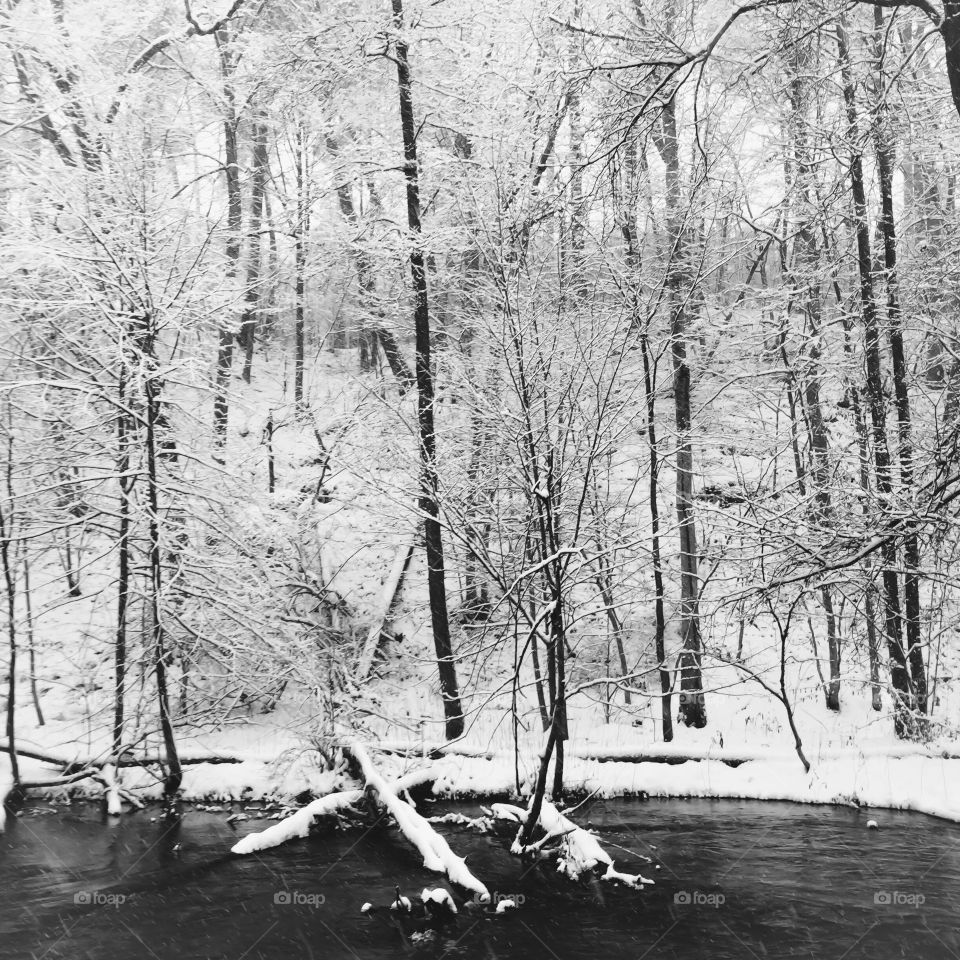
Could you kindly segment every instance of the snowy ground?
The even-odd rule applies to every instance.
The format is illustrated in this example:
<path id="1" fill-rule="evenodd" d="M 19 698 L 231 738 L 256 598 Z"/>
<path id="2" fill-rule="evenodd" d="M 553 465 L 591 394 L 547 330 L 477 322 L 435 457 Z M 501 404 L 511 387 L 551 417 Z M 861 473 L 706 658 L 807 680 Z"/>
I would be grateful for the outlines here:
<path id="1" fill-rule="evenodd" d="M 810 771 L 806 774 L 797 756 L 782 706 L 733 665 L 719 664 L 705 671 L 709 726 L 699 732 L 676 725 L 674 742 L 664 744 L 658 722 L 659 701 L 638 695 L 628 708 L 619 694 L 605 707 L 593 686 L 573 699 L 564 780 L 570 791 L 607 797 L 645 793 L 652 796 L 753 798 L 864 805 L 918 811 L 960 821 L 960 765 L 954 691 L 944 682 L 935 740 L 922 746 L 895 739 L 886 694 L 882 712 L 872 711 L 861 665 L 851 652 L 839 715 L 825 709 L 811 659 L 790 663 L 788 686 Z M 392 624 L 403 639 L 390 644 L 358 701 L 341 703 L 338 715 L 320 717 L 317 692 L 294 682 L 272 712 L 236 709 L 214 721 L 182 724 L 177 736 L 185 759 L 219 754 L 242 762 L 187 765 L 182 789 L 185 799 L 227 801 L 270 797 L 286 801 L 305 792 L 320 796 L 343 785 L 343 775 L 325 770 L 315 744 L 330 732 L 396 751 L 379 759 L 391 777 L 424 763 L 416 757 L 442 745 L 441 712 L 425 606 L 425 573 L 421 551 L 416 553 Z M 332 500 L 314 505 L 316 527 L 323 530 L 332 584 L 348 600 L 362 626 L 376 619 L 380 592 L 397 547 L 416 526 L 406 498 L 408 445 L 388 402 L 341 374 L 340 362 L 325 357 L 314 388 L 326 398 L 319 427 L 326 437 L 350 426 L 333 450 Z M 71 760 L 107 757 L 110 740 L 110 618 L 113 612 L 108 572 L 93 564 L 85 574 L 86 596 L 77 602 L 45 597 L 37 623 L 40 687 L 47 723 L 37 726 L 24 681 L 20 682 L 17 741 L 20 748 Z M 512 638 L 501 638 L 498 651 L 461 672 L 468 720 L 467 734 L 442 761 L 436 792 L 456 796 L 522 796 L 530 787 L 542 739 L 528 676 L 521 677 L 518 729 L 514 730 L 510 712 Z M 315 452 L 313 439 L 286 428 L 276 434 L 279 491 L 271 497 L 264 491 L 248 503 L 249 521 L 269 523 L 273 507 L 311 478 L 304 457 Z M 236 409 L 245 470 L 261 478 L 265 462 L 262 433 L 266 410 L 283 402 L 280 380 L 262 376 Z M 770 636 L 761 625 L 746 628 L 743 649 L 756 670 L 772 668 Z M 146 798 L 160 796 L 161 784 L 154 773 L 134 768 L 123 770 L 124 785 Z M 643 629 L 644 607 L 635 608 L 628 644 L 631 661 L 642 660 L 650 638 Z M 24 780 L 54 779 L 56 770 L 27 758 L 21 763 Z M 492 639 L 460 627 L 458 649 L 471 649 Z M 102 787 L 90 781 L 70 789 L 99 796 Z M 636 757 L 685 758 L 686 762 L 629 762 Z M 156 733 L 146 735 L 144 752 L 157 755 Z M 0 756 L 0 791 L 8 774 L 8 759 Z M 458 590 L 456 569 L 447 584 L 453 597 Z M 397 446 L 393 459 L 382 452 L 391 441 Z M 355 415 L 360 396 L 364 415 Z"/>

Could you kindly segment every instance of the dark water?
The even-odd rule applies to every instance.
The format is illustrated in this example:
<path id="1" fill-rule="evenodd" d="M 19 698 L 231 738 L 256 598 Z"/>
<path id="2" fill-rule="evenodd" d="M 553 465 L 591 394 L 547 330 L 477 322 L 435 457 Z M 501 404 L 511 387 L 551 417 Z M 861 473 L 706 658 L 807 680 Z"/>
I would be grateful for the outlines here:
<path id="1" fill-rule="evenodd" d="M 524 899 L 518 910 L 505 916 L 463 909 L 453 924 L 435 931 L 416 923 L 399 927 L 386 909 L 360 914 L 365 900 L 386 908 L 396 883 L 411 898 L 438 881 L 391 828 L 325 834 L 246 858 L 224 856 L 236 838 L 222 815 L 188 810 L 180 826 L 150 821 L 150 811 L 107 822 L 95 804 L 75 804 L 48 815 L 45 806 L 29 807 L 0 840 L 0 958 L 92 958 L 229 958 L 233 960 L 362 960 L 393 957 L 464 958 L 468 960 L 630 958 L 634 960 L 806 957 L 820 960 L 960 958 L 960 826 L 919 815 L 736 801 L 610 801 L 580 811 L 579 818 L 593 824 L 623 870 L 640 869 L 658 883 L 642 892 L 596 883 L 573 884 L 542 866 L 532 868 L 510 856 L 505 839 L 444 825 L 440 828 L 492 891 Z M 621 848 L 654 857 L 660 868 L 643 864 Z M 262 820 L 239 825 L 239 834 L 266 825 Z M 879 832 L 865 829 L 869 815 L 882 823 Z"/>

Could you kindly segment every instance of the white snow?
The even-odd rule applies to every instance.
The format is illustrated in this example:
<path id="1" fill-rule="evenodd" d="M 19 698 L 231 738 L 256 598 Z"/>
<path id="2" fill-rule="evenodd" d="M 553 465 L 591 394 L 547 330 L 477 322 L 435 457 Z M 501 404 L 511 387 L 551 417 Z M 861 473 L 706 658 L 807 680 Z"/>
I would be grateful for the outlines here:
<path id="1" fill-rule="evenodd" d="M 118 816 L 122 814 L 122 805 L 120 795 L 119 771 L 111 764 L 106 764 L 102 770 L 102 776 L 106 786 L 107 812 L 109 816 Z"/>
<path id="2" fill-rule="evenodd" d="M 424 888 L 421 894 L 421 900 L 425 903 L 433 903 L 448 910 L 455 915 L 458 911 L 454 901 L 450 893 L 444 888 L 440 887 L 435 889 Z"/>
<path id="3" fill-rule="evenodd" d="M 509 909 L 515 909 L 516 907 L 514 900 L 508 898 L 500 900 L 497 904 L 495 911 L 498 915 L 504 913 Z"/>
<path id="4" fill-rule="evenodd" d="M 560 838 L 560 854 L 558 860 L 558 871 L 575 880 L 601 864 L 608 866 L 602 878 L 617 881 L 637 888 L 655 883 L 641 875 L 625 874 L 615 870 L 613 860 L 593 835 L 578 826 L 559 811 L 551 802 L 543 800 L 538 823 L 545 833 L 545 837 L 534 845 L 538 848 L 551 839 Z M 525 824 L 528 811 L 508 804 L 493 804 L 494 813 L 501 818 Z M 519 855 L 525 851 L 516 839 L 511 848 L 512 852 Z"/>
<path id="5" fill-rule="evenodd" d="M 380 801 L 396 821 L 402 833 L 420 851 L 427 869 L 446 874 L 449 880 L 466 889 L 474 891 L 482 896 L 490 897 L 486 886 L 473 875 L 466 866 L 465 859 L 454 854 L 446 840 L 436 832 L 427 820 L 396 795 L 396 790 L 377 772 L 365 748 L 360 743 L 353 743 L 349 749 L 361 767 L 367 786 L 375 791 Z"/>
<path id="6" fill-rule="evenodd" d="M 363 795 L 362 790 L 353 790 L 333 794 L 316 799 L 285 819 L 260 832 L 248 834 L 233 846 L 231 852 L 238 855 L 244 855 L 271 848 L 293 839 L 307 837 L 313 821 L 318 817 L 331 815 L 359 801 Z"/>

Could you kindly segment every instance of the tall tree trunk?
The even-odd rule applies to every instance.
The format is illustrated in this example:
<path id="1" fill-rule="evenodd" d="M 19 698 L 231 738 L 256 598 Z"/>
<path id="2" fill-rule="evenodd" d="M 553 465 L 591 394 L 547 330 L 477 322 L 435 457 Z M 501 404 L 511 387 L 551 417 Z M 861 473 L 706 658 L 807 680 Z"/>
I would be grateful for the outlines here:
<path id="1" fill-rule="evenodd" d="M 875 10 L 879 86 L 876 122 L 874 126 L 874 140 L 881 194 L 880 230 L 883 239 L 885 276 L 887 295 L 887 326 L 890 345 L 897 414 L 898 450 L 901 488 L 905 499 L 914 496 L 914 452 L 907 366 L 905 354 L 902 311 L 900 306 L 897 261 L 897 242 L 893 200 L 894 153 L 883 78 L 883 38 L 884 20 L 882 11 L 878 6 Z M 927 688 L 921 636 L 921 608 L 919 582 L 920 556 L 919 537 L 915 526 L 911 526 L 904 540 L 904 605 L 908 660 L 916 708 L 922 714 L 927 713 Z"/>
<path id="2" fill-rule="evenodd" d="M 676 504 L 680 541 L 681 591 L 681 631 L 683 646 L 680 658 L 680 717 L 687 726 L 703 728 L 707 721 L 701 669 L 701 644 L 699 614 L 698 546 L 693 505 L 693 462 L 690 369 L 688 359 L 688 337 L 687 292 L 688 271 L 686 241 L 681 210 L 681 187 L 675 101 L 671 98 L 661 112 L 662 131 L 658 144 L 665 166 L 669 256 L 667 280 L 674 382 L 674 404 L 677 439 L 676 460 Z"/>
<path id="3" fill-rule="evenodd" d="M 660 455 L 656 425 L 656 368 L 649 342 L 648 318 L 640 317 L 641 253 L 636 213 L 638 145 L 632 140 L 625 145 L 625 181 L 620 206 L 621 232 L 625 247 L 630 279 L 630 329 L 639 331 L 640 346 L 643 369 L 644 400 L 646 417 L 646 435 L 649 459 L 649 480 L 648 495 L 651 529 L 651 555 L 654 582 L 655 626 L 654 646 L 661 692 L 661 730 L 664 742 L 673 740 L 672 697 L 672 676 L 666 661 L 665 640 L 666 629 L 665 596 L 660 534 L 659 489 Z"/>
<path id="4" fill-rule="evenodd" d="M 151 622 L 154 669 L 157 687 L 159 719 L 168 769 L 164 784 L 164 799 L 170 813 L 182 781 L 182 771 L 171 720 L 167 682 L 167 662 L 166 639 L 162 605 L 163 575 L 159 507 L 159 489 L 157 427 L 159 416 L 159 406 L 154 318 L 149 315 L 145 318 L 141 346 L 146 374 L 144 378 L 144 393 L 146 457 L 150 591 L 149 599 Z"/>
<path id="5" fill-rule="evenodd" d="M 127 617 L 130 577 L 130 504 L 133 482 L 130 471 L 129 429 L 130 425 L 126 408 L 129 402 L 127 393 L 128 379 L 128 366 L 125 353 L 126 345 L 121 341 L 121 355 L 118 385 L 117 437 L 118 451 L 117 467 L 119 488 L 118 577 L 117 617 L 114 654 L 115 672 L 113 740 L 113 762 L 118 763 L 123 743 L 123 733 L 125 709 L 127 653 Z"/>
<path id="6" fill-rule="evenodd" d="M 399 94 L 399 108 L 404 147 L 408 227 L 411 235 L 410 266 L 415 305 L 416 368 L 418 426 L 421 468 L 421 490 L 419 505 L 424 518 L 429 595 L 435 647 L 446 721 L 446 736 L 451 740 L 463 734 L 464 724 L 450 634 L 447 605 L 442 534 L 439 513 L 434 412 L 434 383 L 431 362 L 430 318 L 422 236 L 418 157 L 408 42 L 405 38 L 402 0 L 391 0 L 396 31 L 396 54 Z"/>
<path id="7" fill-rule="evenodd" d="M 808 45 L 796 43 L 793 47 L 794 62 L 790 64 L 791 134 L 793 145 L 795 180 L 799 203 L 799 222 L 796 233 L 791 281 L 803 308 L 806 323 L 807 361 L 803 377 L 805 410 L 809 436 L 810 483 L 813 489 L 813 519 L 825 536 L 832 536 L 833 508 L 830 486 L 829 440 L 820 397 L 822 318 L 821 251 L 816 223 L 819 207 L 815 179 L 815 160 L 810 142 L 807 114 L 813 93 L 808 78 L 812 59 Z M 826 622 L 829 666 L 829 681 L 824 690 L 827 709 L 840 710 L 840 650 L 836 619 L 830 587 L 823 584 L 820 594 Z M 795 455 L 799 461 L 799 454 L 795 445 Z"/>
<path id="8" fill-rule="evenodd" d="M 244 295 L 244 307 L 241 322 L 240 337 L 244 350 L 244 361 L 242 375 L 245 382 L 250 383 L 258 323 L 261 316 L 261 226 L 263 219 L 268 162 L 267 151 L 267 126 L 262 118 L 257 118 L 252 126 L 253 163 L 249 225 L 247 230 L 248 242 L 246 285 Z"/>
<path id="9" fill-rule="evenodd" d="M 237 137 L 238 118 L 236 114 L 233 83 L 236 61 L 230 49 L 230 29 L 225 24 L 215 34 L 220 63 L 222 84 L 226 108 L 223 120 L 225 159 L 224 169 L 227 197 L 226 277 L 228 282 L 236 279 L 239 268 L 242 224 L 242 204 Z M 236 333 L 225 319 L 221 324 L 218 336 L 218 350 L 215 382 L 213 426 L 215 442 L 221 448 L 226 439 L 229 408 L 228 395 Z"/>
<path id="10" fill-rule="evenodd" d="M 873 456 L 877 488 L 884 517 L 888 515 L 892 490 L 890 459 L 887 441 L 885 401 L 881 363 L 879 321 L 873 279 L 864 174 L 861 153 L 854 146 L 849 165 L 849 172 L 854 209 L 861 312 L 864 329 L 867 394 L 871 417 Z M 890 663 L 891 681 L 895 698 L 895 732 L 902 737 L 912 732 L 914 703 L 902 638 L 896 544 L 889 537 L 884 539 L 881 552 L 884 607 L 884 629 Z M 851 144 L 857 144 L 858 121 L 845 24 L 838 21 L 836 31 L 844 97 Z"/>
<path id="11" fill-rule="evenodd" d="M 9 749 L 11 772 L 15 789 L 19 789 L 20 775 L 18 759 L 16 751 L 15 728 L 17 655 L 16 613 L 15 608 L 16 588 L 11 551 L 14 529 L 14 504 L 12 491 L 13 453 L 13 433 L 8 431 L 6 467 L 7 509 L 0 502 L 0 554 L 6 591 L 6 604 L 8 644 L 8 672 L 6 718 L 6 738 Z"/>
<path id="12" fill-rule="evenodd" d="M 655 393 L 654 364 L 645 328 L 641 338 L 646 414 L 646 429 L 649 457 L 649 488 L 648 492 L 651 526 L 651 555 L 653 571 L 655 596 L 655 654 L 657 659 L 661 693 L 661 717 L 662 735 L 665 743 L 673 740 L 673 726 L 671 706 L 672 681 L 669 667 L 666 661 L 665 642 L 666 623 L 665 612 L 665 591 L 661 550 L 659 502 L 659 478 L 660 460 L 655 417 Z"/>
<path id="13" fill-rule="evenodd" d="M 295 244 L 295 285 L 294 358 L 294 402 L 297 416 L 306 415 L 308 405 L 304 397 L 305 353 L 305 292 L 306 246 L 309 229 L 309 201 L 306 193 L 309 181 L 306 172 L 306 151 L 303 124 L 298 121 L 295 132 L 295 153 L 297 193 L 297 214 Z"/>

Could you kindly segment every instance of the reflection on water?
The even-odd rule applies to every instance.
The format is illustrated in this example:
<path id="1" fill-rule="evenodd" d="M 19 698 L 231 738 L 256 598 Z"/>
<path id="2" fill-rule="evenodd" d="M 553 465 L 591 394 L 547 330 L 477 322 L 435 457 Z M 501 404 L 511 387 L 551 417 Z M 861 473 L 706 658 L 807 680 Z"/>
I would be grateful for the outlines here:
<path id="1" fill-rule="evenodd" d="M 882 829 L 866 830 L 867 815 L 856 810 L 732 801 L 606 801 L 578 811 L 579 820 L 592 824 L 623 870 L 640 870 L 658 882 L 641 893 L 595 882 L 574 885 L 543 865 L 524 864 L 509 855 L 506 840 L 442 825 L 454 848 L 497 896 L 521 900 L 518 910 L 504 915 L 466 904 L 451 924 L 399 920 L 386 909 L 397 885 L 411 898 L 438 882 L 394 829 L 382 824 L 365 831 L 328 833 L 247 858 L 232 858 L 227 852 L 239 834 L 266 825 L 254 819 L 231 831 L 226 815 L 187 810 L 181 823 L 170 825 L 146 811 L 107 821 L 94 804 L 29 806 L 0 839 L 0 957 L 78 960 L 85 958 L 229 958 L 233 960 L 363 960 L 388 957 L 465 958 L 471 960 L 628 958 L 638 960 L 805 957 L 819 960 L 960 958 L 960 826 L 919 815 L 872 811 Z M 635 854 L 652 857 L 659 868 L 639 862 Z M 359 908 L 368 900 L 376 907 L 366 915 Z M 471 804 L 453 808 L 473 814 Z"/>

